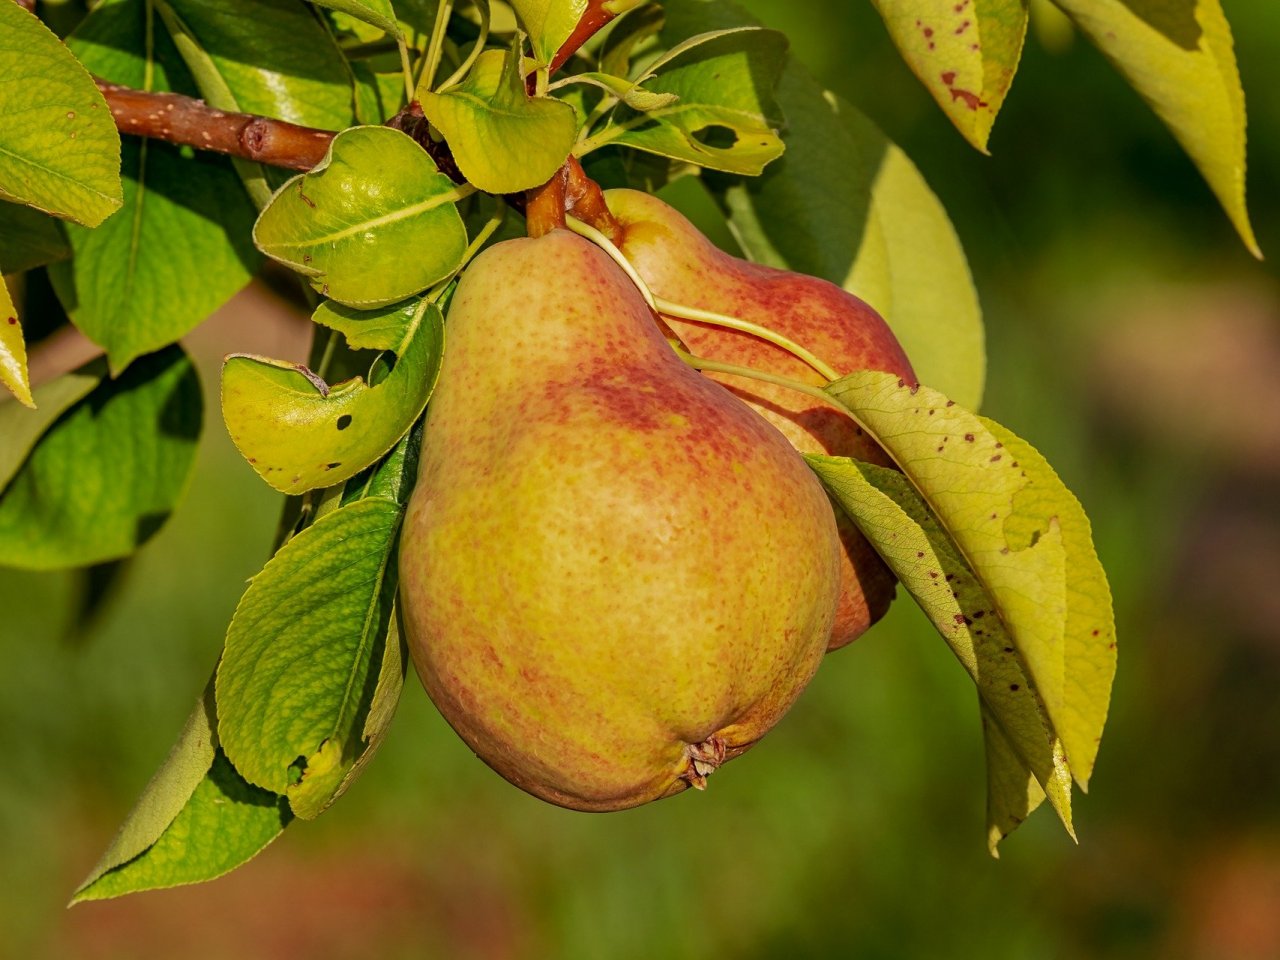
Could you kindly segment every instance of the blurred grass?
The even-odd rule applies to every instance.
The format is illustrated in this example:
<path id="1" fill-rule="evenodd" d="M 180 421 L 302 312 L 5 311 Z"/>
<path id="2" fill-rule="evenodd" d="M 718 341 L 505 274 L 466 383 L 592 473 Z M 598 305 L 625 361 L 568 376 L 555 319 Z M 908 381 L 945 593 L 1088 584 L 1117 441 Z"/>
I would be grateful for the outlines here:
<path id="1" fill-rule="evenodd" d="M 121 588 L 87 631 L 67 632 L 83 583 L 75 576 L 0 572 L 0 757 L 0 957 L 184 957 L 697 958 L 703 957 L 1264 958 L 1280 954 L 1280 632 L 1265 611 L 1280 571 L 1277 463 L 1222 423 L 1270 424 L 1280 355 L 1280 291 L 1274 267 L 1250 261 L 1175 143 L 1087 43 L 1052 54 L 1032 39 L 986 159 L 966 147 L 896 56 L 869 4 L 756 0 L 746 5 L 791 35 L 794 48 L 824 82 L 867 110 L 914 157 L 950 211 L 969 252 L 988 317 L 991 376 L 986 411 L 1036 443 L 1087 505 L 1116 597 L 1122 658 L 1111 722 L 1089 796 L 1077 800 L 1078 849 L 1043 811 L 1004 845 L 999 863 L 985 855 L 981 740 L 970 682 L 907 601 L 855 646 L 833 655 L 789 718 L 752 752 L 716 774 L 708 791 L 605 817 L 568 813 L 523 796 L 473 759 L 411 681 L 383 753 L 343 802 L 316 824 L 296 826 L 250 866 L 210 885 L 61 910 L 170 744 L 212 665 L 245 579 L 262 566 L 274 528 L 277 500 L 238 459 L 221 426 L 213 393 L 219 352 L 238 346 L 233 315 L 195 341 L 210 398 L 199 471 L 185 507 L 124 572 Z M 1227 0 L 1250 104 L 1251 209 L 1264 250 L 1279 250 L 1280 100 L 1280 6 Z M 1248 333 L 1260 345 L 1239 356 L 1229 350 Z"/>

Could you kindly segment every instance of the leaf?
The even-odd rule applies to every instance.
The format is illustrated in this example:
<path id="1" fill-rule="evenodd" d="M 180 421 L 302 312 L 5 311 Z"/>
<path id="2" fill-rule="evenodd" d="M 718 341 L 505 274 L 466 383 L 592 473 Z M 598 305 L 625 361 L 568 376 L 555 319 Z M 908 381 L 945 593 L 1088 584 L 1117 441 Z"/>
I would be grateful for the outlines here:
<path id="1" fill-rule="evenodd" d="M 157 141 L 129 137 L 123 147 L 124 208 L 96 231 L 72 226 L 67 230 L 75 258 L 50 268 L 50 280 L 76 327 L 106 349 L 114 373 L 138 356 L 161 348 L 187 333 L 244 286 L 261 263 L 248 237 L 255 213 L 227 159 L 204 154 L 185 159 L 179 147 Z M 127 0 L 100 6 L 83 21 L 68 43 L 94 74 L 133 88 L 195 93 L 194 85 L 170 41 L 159 31 L 150 47 L 146 39 L 154 33 L 153 14 L 144 0 Z"/>
<path id="2" fill-rule="evenodd" d="M 287 793 L 294 813 L 307 818 L 317 816 L 340 786 L 362 748 L 364 725 L 379 672 L 370 666 L 381 662 L 395 591 L 393 546 L 403 511 L 399 503 L 371 497 L 336 510 L 292 538 L 251 582 L 232 620 L 217 677 L 220 740 L 237 770 L 249 781 L 277 793 Z"/>
<path id="3" fill-rule="evenodd" d="M 419 292 L 451 273 L 462 261 L 468 238 L 455 202 L 464 195 L 411 138 L 391 128 L 366 126 L 346 129 L 333 140 L 326 156 L 313 170 L 293 178 L 278 190 L 260 216 L 253 230 L 254 241 L 265 254 L 307 276 L 319 292 L 349 306 L 368 308 L 394 303 Z"/>
<path id="4" fill-rule="evenodd" d="M 41 212 L 25 206 L 0 202 L 0 274 L 18 274 L 71 256 L 70 248 L 56 220 Z"/>
<path id="5" fill-rule="evenodd" d="M 195 787 L 189 799 L 155 842 L 135 857 L 85 882 L 76 892 L 71 903 L 110 898 L 142 890 L 161 889 L 213 879 L 246 862 L 277 837 L 293 818 L 283 798 L 248 784 L 237 773 L 221 751 L 217 750 L 207 773 Z"/>
<path id="6" fill-rule="evenodd" d="M 90 76 L 52 32 L 31 13 L 15 3 L 0 4 L 0 62 L 6 66 L 0 77 L 0 198 L 17 201 L 55 215 L 95 227 L 121 206 L 120 140 L 106 103 Z"/>
<path id="7" fill-rule="evenodd" d="M 342 12 L 374 26 L 393 37 L 400 38 L 402 34 L 396 15 L 389 0 L 311 0 L 317 5 Z"/>
<path id="8" fill-rule="evenodd" d="M 962 135 L 975 147 L 984 152 L 996 117 L 1015 75 L 1026 34 L 1028 19 L 1028 0 L 872 0 L 904 59 Z"/>
<path id="9" fill-rule="evenodd" d="M 559 89 L 570 84 L 583 83 L 597 86 L 638 112 L 646 112 L 669 106 L 678 101 L 678 96 L 670 93 L 657 93 L 647 90 L 634 81 L 600 72 L 583 72 L 566 78 L 552 85 L 551 89 Z"/>
<path id="10" fill-rule="evenodd" d="M 528 36 L 536 58 L 540 66 L 549 65 L 556 53 L 573 32 L 588 7 L 588 0 L 509 0 Z"/>
<path id="11" fill-rule="evenodd" d="M 1198 167 L 1249 250 L 1257 257 L 1262 256 L 1250 223 L 1245 200 L 1246 113 L 1230 28 L 1219 0 L 1053 0 L 1112 63 L 1157 114 Z"/>
<path id="12" fill-rule="evenodd" d="M 351 74 L 334 38 L 302 0 L 219 0 L 218 4 L 199 0 L 155 0 L 158 13 L 181 27 L 175 40 L 205 99 L 219 109 L 259 114 L 324 129 L 339 130 L 352 123 L 354 106 Z"/>
<path id="13" fill-rule="evenodd" d="M 0 274 L 0 380 L 26 408 L 35 408 L 31 390 L 27 364 L 25 343 L 17 310 L 13 303 L 4 278 Z"/>
<path id="14" fill-rule="evenodd" d="M 65 411 L 101 383 L 106 373 L 106 363 L 99 359 L 79 369 L 37 386 L 33 391 L 34 410 L 12 403 L 0 403 L 0 436 L 5 439 L 0 445 L 0 492 L 4 489 L 21 466 L 38 440 Z"/>
<path id="15" fill-rule="evenodd" d="M 1051 519 L 1045 523 L 1047 533 L 1033 546 L 1005 555 L 1004 570 L 994 570 L 991 562 L 969 565 L 945 528 L 905 476 L 898 471 L 837 457 L 806 457 L 820 479 L 923 610 L 977 685 L 980 697 L 1013 752 L 1047 792 L 1066 829 L 1071 833 L 1071 775 L 1056 732 L 1038 686 L 1028 678 L 1027 659 L 1045 647 L 1042 634 L 1061 631 L 1065 587 L 1064 554 L 1058 531 Z M 989 488 L 966 489 L 977 499 L 985 498 L 992 515 L 1011 507 L 1003 477 L 993 477 Z M 1016 606 L 1011 614 L 1007 601 L 1010 588 L 1022 590 L 1044 607 L 1038 615 Z M 908 471 L 929 466 L 909 461 L 901 448 L 894 451 Z M 1036 618 L 1049 620 L 1048 630 L 1041 630 Z"/>
<path id="16" fill-rule="evenodd" d="M 1039 517 L 1054 515 L 1061 531 L 1068 571 L 1064 646 L 1065 676 L 1062 707 L 1055 725 L 1066 749 L 1073 775 L 1083 790 L 1087 789 L 1105 724 L 1117 662 L 1115 622 L 1107 577 L 1093 546 L 1091 526 L 1082 507 L 1039 452 L 1000 424 L 985 418 L 979 419 L 1027 475 L 1028 483 L 1015 500 L 1014 523 L 1005 525 L 1024 541 L 1033 535 Z"/>
<path id="17" fill-rule="evenodd" d="M 393 343 L 399 359 L 386 378 L 372 387 L 357 377 L 321 391 L 319 379 L 293 364 L 246 356 L 230 356 L 223 367 L 222 412 L 233 442 L 259 475 L 277 490 L 291 494 L 337 484 L 359 473 L 388 451 L 405 433 L 422 412 L 438 377 L 443 347 L 443 322 L 438 306 L 424 299 L 367 314 L 362 318 L 327 307 L 317 311 L 316 322 L 331 324 L 348 335 L 353 348 Z M 393 342 L 393 325 L 402 324 L 403 333 Z"/>
<path id="18" fill-rule="evenodd" d="M 581 156 L 605 144 L 614 143 L 720 171 L 757 175 L 785 149 L 776 129 L 783 123 L 772 93 L 785 60 L 786 39 L 778 32 L 743 26 L 692 37 L 674 47 L 639 78 L 652 93 L 674 95 L 679 99 L 667 106 L 640 113 L 622 107 L 608 126 L 591 136 L 574 151 Z"/>
<path id="19" fill-rule="evenodd" d="M 180 348 L 171 347 L 133 362 L 116 380 L 103 382 L 65 412 L 43 435 L 0 496 L 0 564 L 30 569 L 52 569 L 85 565 L 128 555 L 158 531 L 184 490 L 192 467 L 201 418 L 201 390 L 193 365 Z"/>
<path id="20" fill-rule="evenodd" d="M 572 106 L 548 97 L 528 97 L 520 72 L 518 49 L 505 53 L 490 49 L 480 54 L 466 79 L 459 86 L 421 96 L 421 104 L 427 119 L 442 132 L 464 177 L 477 188 L 491 194 L 513 193 L 543 184 L 562 166 L 577 136 L 578 124 Z"/>
<path id="21" fill-rule="evenodd" d="M 998 845 L 1035 811 L 1047 797 L 1036 778 L 1016 752 L 986 706 L 982 704 L 980 708 L 986 758 L 988 799 L 987 803 L 988 849 L 992 857 L 999 858 Z"/>

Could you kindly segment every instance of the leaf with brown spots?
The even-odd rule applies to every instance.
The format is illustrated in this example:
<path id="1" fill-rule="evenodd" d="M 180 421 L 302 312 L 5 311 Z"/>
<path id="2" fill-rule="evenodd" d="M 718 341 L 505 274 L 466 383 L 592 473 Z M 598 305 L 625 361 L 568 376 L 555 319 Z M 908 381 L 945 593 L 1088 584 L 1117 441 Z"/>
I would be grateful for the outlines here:
<path id="1" fill-rule="evenodd" d="M 873 0 L 902 56 L 960 132 L 975 147 L 985 153 L 992 126 L 1016 73 L 1028 23 L 1028 0 Z"/>
<path id="2" fill-rule="evenodd" d="M 25 343 L 16 308 L 9 293 L 5 280 L 0 275 L 0 380 L 24 406 L 34 408 L 27 366 Z"/>

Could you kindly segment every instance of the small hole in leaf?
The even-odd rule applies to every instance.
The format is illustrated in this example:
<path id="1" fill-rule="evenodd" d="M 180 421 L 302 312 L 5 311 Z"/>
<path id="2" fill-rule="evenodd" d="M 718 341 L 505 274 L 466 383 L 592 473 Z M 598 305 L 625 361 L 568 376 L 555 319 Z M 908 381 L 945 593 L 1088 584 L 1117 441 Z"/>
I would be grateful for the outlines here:
<path id="1" fill-rule="evenodd" d="M 704 145 L 714 149 L 731 149 L 738 140 L 738 134 L 732 129 L 726 126 L 716 124 L 712 124 L 694 131 L 692 135 L 695 140 Z"/>
<path id="2" fill-rule="evenodd" d="M 289 766 L 287 772 L 288 782 L 292 785 L 301 782 L 307 767 L 307 757 L 299 755 Z"/>
<path id="3" fill-rule="evenodd" d="M 339 431 L 344 430 L 351 424 L 352 420 L 351 415 L 344 414 L 339 417 L 336 422 L 336 426 Z"/>

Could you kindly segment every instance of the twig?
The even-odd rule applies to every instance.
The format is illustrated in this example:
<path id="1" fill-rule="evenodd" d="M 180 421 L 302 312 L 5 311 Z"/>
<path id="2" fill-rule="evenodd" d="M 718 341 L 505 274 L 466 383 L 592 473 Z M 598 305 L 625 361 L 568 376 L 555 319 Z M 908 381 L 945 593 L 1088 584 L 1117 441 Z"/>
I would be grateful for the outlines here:
<path id="1" fill-rule="evenodd" d="M 98 80 L 97 84 L 108 104 L 118 129 L 122 132 L 230 155 L 292 170 L 310 170 L 323 158 L 336 133 L 260 116 L 216 110 L 197 99 L 173 93 L 150 93 Z"/>
<path id="2" fill-rule="evenodd" d="M 549 66 L 549 73 L 553 74 L 589 39 L 613 19 L 616 15 L 605 8 L 610 0 L 588 0 L 588 5 L 573 32 L 556 53 Z"/>

